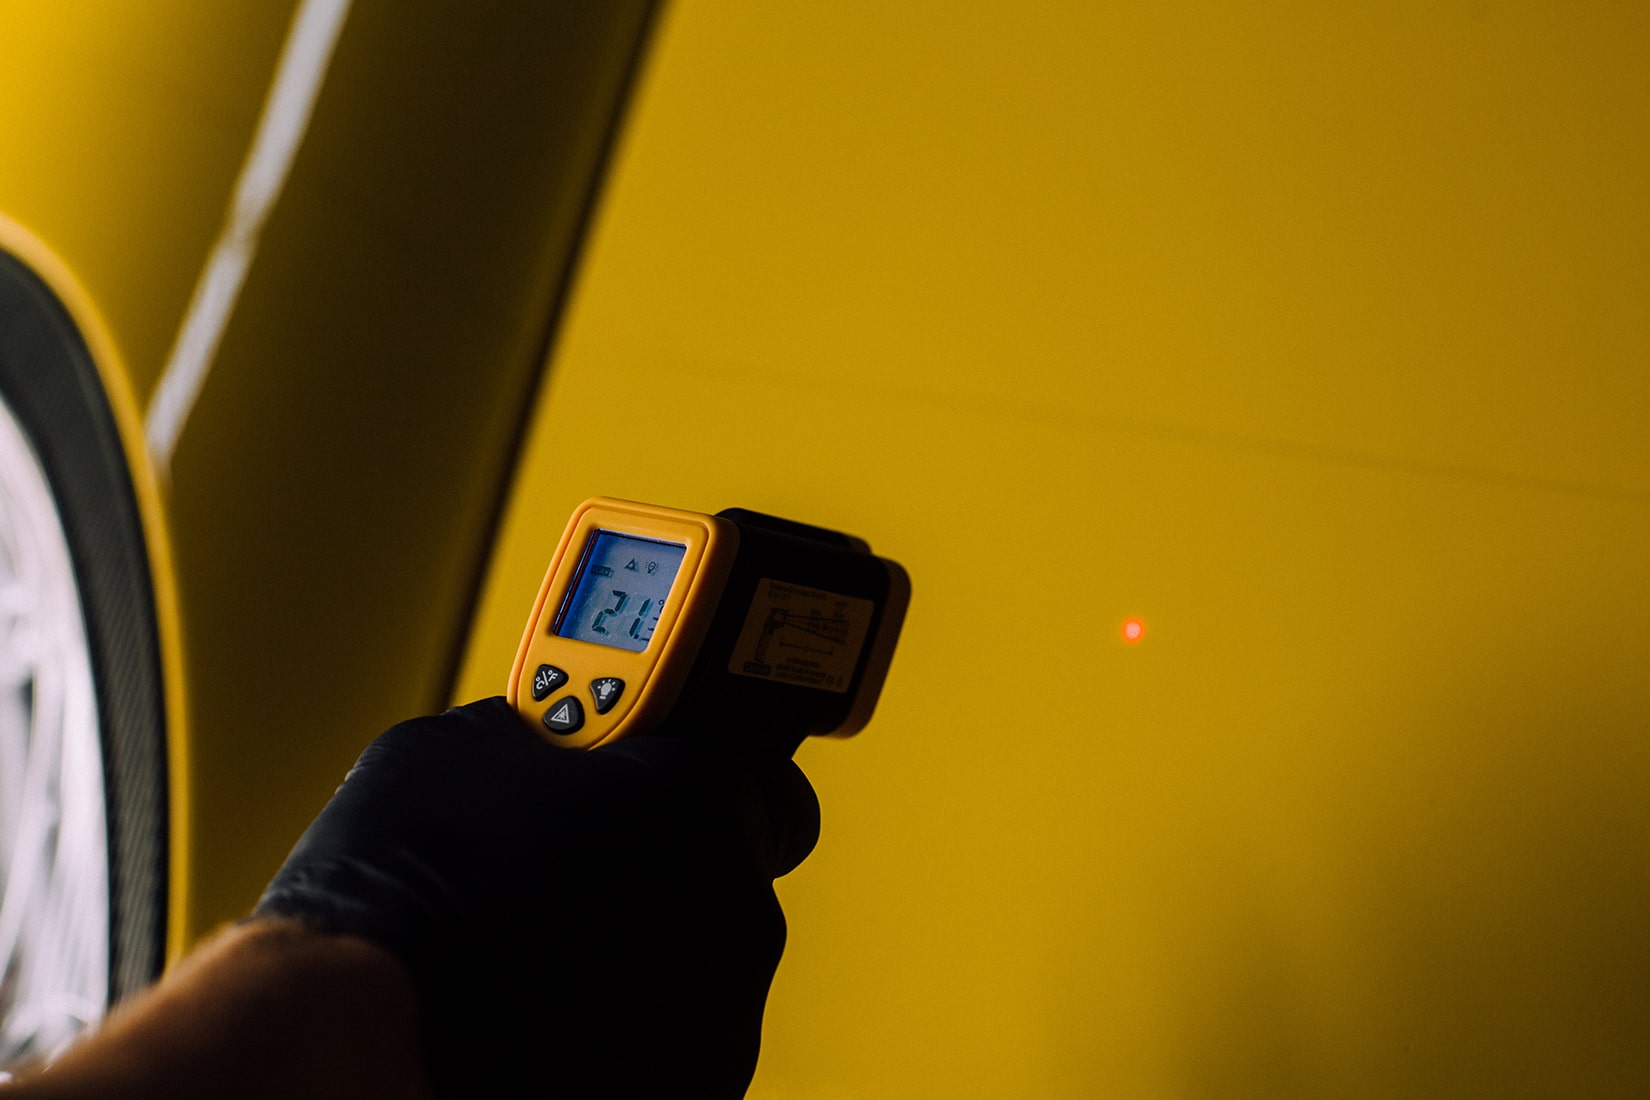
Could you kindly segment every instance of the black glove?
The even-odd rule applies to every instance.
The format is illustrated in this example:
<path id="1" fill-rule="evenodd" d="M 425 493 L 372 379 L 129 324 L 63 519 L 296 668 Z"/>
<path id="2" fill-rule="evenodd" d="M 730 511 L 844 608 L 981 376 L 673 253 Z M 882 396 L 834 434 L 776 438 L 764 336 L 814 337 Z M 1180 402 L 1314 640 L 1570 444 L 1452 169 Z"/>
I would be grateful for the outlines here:
<path id="1" fill-rule="evenodd" d="M 500 697 L 397 725 L 372 743 L 295 848 L 259 902 L 254 916 L 283 916 L 376 941 L 404 959 L 420 990 L 425 1047 L 433 1080 L 442 1095 L 742 1096 L 755 1068 L 764 1000 L 783 947 L 786 926 L 771 884 L 809 854 L 818 836 L 818 802 L 800 770 L 784 756 L 756 757 L 692 735 L 640 737 L 586 752 L 552 747 L 528 729 Z"/>

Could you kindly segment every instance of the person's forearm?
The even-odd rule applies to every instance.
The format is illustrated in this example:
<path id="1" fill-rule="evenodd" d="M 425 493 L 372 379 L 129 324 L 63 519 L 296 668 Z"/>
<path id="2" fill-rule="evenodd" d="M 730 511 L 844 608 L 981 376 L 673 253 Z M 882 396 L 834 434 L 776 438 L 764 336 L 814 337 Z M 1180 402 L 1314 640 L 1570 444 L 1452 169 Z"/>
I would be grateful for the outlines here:
<path id="1" fill-rule="evenodd" d="M 430 1093 L 419 1048 L 417 996 L 411 979 L 393 955 L 361 939 L 318 933 L 287 921 L 255 921 L 225 930 L 206 943 L 151 991 L 117 1012 L 94 1034 L 44 1072 L 0 1091 L 7 1100 L 47 1100 L 58 1097 L 167 1097 L 176 1100 L 211 1097 L 428 1097 Z"/>

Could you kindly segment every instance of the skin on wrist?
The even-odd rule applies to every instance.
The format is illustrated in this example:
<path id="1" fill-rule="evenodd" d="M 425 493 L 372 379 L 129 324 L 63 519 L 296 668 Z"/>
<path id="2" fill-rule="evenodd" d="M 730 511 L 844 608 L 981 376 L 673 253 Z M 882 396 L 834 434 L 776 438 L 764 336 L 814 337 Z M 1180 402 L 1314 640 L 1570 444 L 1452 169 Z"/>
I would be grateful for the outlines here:
<path id="1" fill-rule="evenodd" d="M 220 931 L 176 967 L 156 987 L 114 1012 L 99 1029 L 44 1071 L 4 1090 L 8 1100 L 48 1100 L 55 1097 L 168 1097 L 177 1100 L 212 1097 L 427 1097 L 431 1095 L 420 1050 L 417 994 L 411 978 L 395 955 L 363 939 L 319 931 L 290 920 L 253 920 Z"/>

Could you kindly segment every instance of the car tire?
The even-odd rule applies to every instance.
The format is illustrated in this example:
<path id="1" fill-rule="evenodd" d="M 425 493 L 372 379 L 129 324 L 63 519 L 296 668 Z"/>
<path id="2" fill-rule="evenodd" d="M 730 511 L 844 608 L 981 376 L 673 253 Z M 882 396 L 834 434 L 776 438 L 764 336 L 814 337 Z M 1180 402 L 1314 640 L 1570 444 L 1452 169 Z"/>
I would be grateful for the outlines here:
<path id="1" fill-rule="evenodd" d="M 0 250 L 0 413 L 13 444 L 2 475 L 34 499 L 51 501 L 27 523 L 0 515 L 16 534 L 30 523 L 50 539 L 54 511 L 74 590 L 51 607 L 79 607 L 80 633 L 68 615 L 58 617 L 63 636 L 80 639 L 85 654 L 64 656 L 65 667 L 88 668 L 96 731 L 84 733 L 78 759 L 88 760 L 93 740 L 100 762 L 87 782 L 102 785 L 104 860 L 64 848 L 66 836 L 95 836 L 96 794 L 54 793 L 47 824 L 29 826 L 45 861 L 79 859 L 78 868 L 106 865 L 107 941 L 100 956 L 94 932 L 84 933 L 85 943 L 54 943 L 46 932 L 35 973 L 60 956 L 107 961 L 106 995 L 95 1014 L 155 979 L 164 961 L 168 834 L 167 766 L 162 668 L 150 559 L 125 451 L 92 354 L 68 310 L 47 285 L 18 258 Z M 0 1010 L 8 1030 L 0 1032 L 0 1067 L 48 1058 L 90 1020 L 60 1021 L 32 1032 L 50 991 L 20 1006 L 17 997 L 30 963 L 0 942 Z M 13 757 L 42 724 L 41 677 L 13 662 L 13 704 L 25 717 L 25 732 L 12 738 Z M 14 900 L 11 921 L 52 922 L 37 902 Z M 86 871 L 53 894 L 96 894 L 93 872 Z M 14 572 L 15 603 L 33 606 L 47 602 Z M 0 658 L 6 655 L 7 608 L 0 605 Z M 10 629 L 21 632 L 24 613 L 14 609 Z M 23 761 L 0 759 L 0 769 L 19 771 Z M 0 851 L 0 873 L 15 862 Z M 30 872 L 29 881 L 39 884 L 46 872 Z M 71 745 L 75 739 L 66 734 L 51 743 Z M 41 646 L 35 652 L 51 654 L 64 647 Z M 0 818 L 19 810 L 0 805 Z"/>

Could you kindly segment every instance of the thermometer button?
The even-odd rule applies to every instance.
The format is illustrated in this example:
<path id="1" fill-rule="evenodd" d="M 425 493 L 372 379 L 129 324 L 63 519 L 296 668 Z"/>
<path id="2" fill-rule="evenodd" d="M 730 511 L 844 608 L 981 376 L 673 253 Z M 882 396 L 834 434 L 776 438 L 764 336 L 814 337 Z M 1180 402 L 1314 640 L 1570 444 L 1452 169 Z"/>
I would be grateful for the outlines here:
<path id="1" fill-rule="evenodd" d="M 553 733 L 565 735 L 574 733 L 582 727 L 584 720 L 584 712 L 581 704 L 575 696 L 569 695 L 553 703 L 543 716 L 543 724 Z"/>
<path id="2" fill-rule="evenodd" d="M 606 714 L 616 703 L 622 694 L 625 685 L 622 679 L 611 677 L 604 677 L 592 681 L 589 686 L 593 697 L 597 714 Z"/>
<path id="3" fill-rule="evenodd" d="M 532 697 L 535 702 L 541 701 L 553 691 L 569 680 L 568 674 L 555 666 L 542 663 L 535 672 L 532 683 Z"/>

